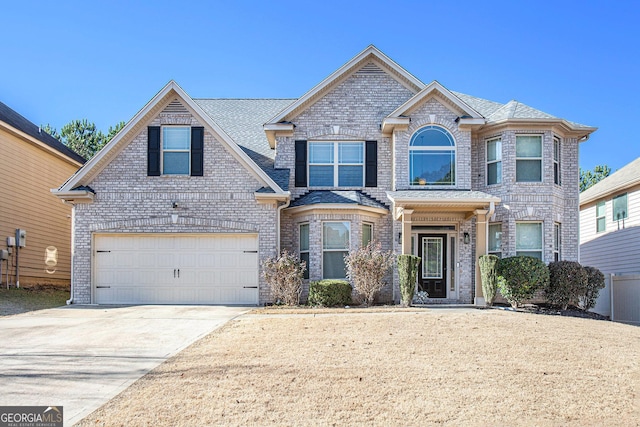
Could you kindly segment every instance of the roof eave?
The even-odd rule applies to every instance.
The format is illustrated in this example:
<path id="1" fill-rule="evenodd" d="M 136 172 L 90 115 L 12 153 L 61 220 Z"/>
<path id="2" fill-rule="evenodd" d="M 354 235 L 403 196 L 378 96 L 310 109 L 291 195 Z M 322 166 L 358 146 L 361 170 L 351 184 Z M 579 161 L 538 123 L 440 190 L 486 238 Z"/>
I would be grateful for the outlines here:
<path id="1" fill-rule="evenodd" d="M 269 145 L 271 149 L 275 149 L 277 144 L 276 137 L 281 136 L 293 136 L 294 126 L 292 123 L 267 123 L 263 125 Z"/>
<path id="2" fill-rule="evenodd" d="M 581 207 L 585 205 L 608 196 L 628 189 L 636 186 L 640 185 L 640 175 L 636 178 L 619 184 L 613 187 L 607 188 L 601 191 L 596 191 L 591 195 L 587 193 L 586 197 L 580 196 L 579 205 Z"/>
<path id="3" fill-rule="evenodd" d="M 381 216 L 388 214 L 389 210 L 387 209 L 347 203 L 343 204 L 337 203 L 314 203 L 316 204 L 311 204 L 300 206 L 289 207 L 285 209 L 288 213 L 297 214 L 317 210 L 341 210 L 339 211 L 353 210 L 369 212 Z"/>
<path id="4" fill-rule="evenodd" d="M 387 117 L 383 119 L 381 126 L 381 131 L 383 135 L 392 135 L 394 131 L 406 130 L 409 126 L 411 121 L 409 117 Z"/>
<path id="5" fill-rule="evenodd" d="M 91 203 L 94 201 L 95 195 L 93 192 L 86 190 L 59 191 L 58 189 L 50 189 L 51 193 L 65 202 L 73 204 L 84 203 Z"/>
<path id="6" fill-rule="evenodd" d="M 518 126 L 531 126 L 550 125 L 558 127 L 562 131 L 578 138 L 580 143 L 587 140 L 592 132 L 593 133 L 599 128 L 586 126 L 577 127 L 565 119 L 557 118 L 507 118 L 502 120 L 492 121 L 488 120 L 483 128 L 487 128 L 501 126 L 509 126 L 513 125 Z"/>

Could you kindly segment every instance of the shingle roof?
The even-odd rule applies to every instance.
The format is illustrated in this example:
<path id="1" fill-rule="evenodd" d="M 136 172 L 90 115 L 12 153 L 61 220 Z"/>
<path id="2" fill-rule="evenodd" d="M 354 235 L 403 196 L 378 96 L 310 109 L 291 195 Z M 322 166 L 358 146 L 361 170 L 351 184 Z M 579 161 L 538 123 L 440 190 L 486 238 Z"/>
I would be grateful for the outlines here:
<path id="1" fill-rule="evenodd" d="M 290 207 L 294 207 L 317 204 L 353 204 L 363 206 L 388 210 L 387 206 L 360 191 L 351 191 L 345 190 L 341 191 L 323 190 L 313 190 L 303 195 L 291 202 Z"/>
<path id="2" fill-rule="evenodd" d="M 580 205 L 584 204 L 599 198 L 604 197 L 614 192 L 623 190 L 631 187 L 640 184 L 640 157 L 625 166 L 586 190 L 580 194 Z"/>
<path id="3" fill-rule="evenodd" d="M 287 192 L 289 181 L 289 169 L 274 169 L 275 150 L 271 149 L 263 129 L 263 124 L 276 114 L 294 101 L 296 99 L 193 99 L 241 148 L 250 158 L 274 180 L 283 190 Z"/>
<path id="4" fill-rule="evenodd" d="M 2 102 L 0 102 L 0 120 L 54 149 L 64 155 L 83 164 L 87 161 L 84 158 L 47 133 L 41 130 L 39 126 L 36 125 L 22 116 Z"/>
<path id="5" fill-rule="evenodd" d="M 449 200 L 453 201 L 460 200 L 467 201 L 465 200 L 484 201 L 494 201 L 498 198 L 493 195 L 479 191 L 471 190 L 403 190 L 399 191 L 387 192 L 388 196 L 394 200 L 401 199 L 412 199 L 424 201 L 426 202 L 434 200 Z"/>

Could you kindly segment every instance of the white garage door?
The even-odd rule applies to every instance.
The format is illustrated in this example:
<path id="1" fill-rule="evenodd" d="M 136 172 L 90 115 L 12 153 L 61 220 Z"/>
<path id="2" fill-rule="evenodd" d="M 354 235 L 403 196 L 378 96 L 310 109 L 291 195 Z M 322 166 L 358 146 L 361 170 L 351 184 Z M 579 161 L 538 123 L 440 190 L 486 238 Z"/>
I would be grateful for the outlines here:
<path id="1" fill-rule="evenodd" d="M 94 236 L 94 278 L 95 302 L 99 304 L 258 304 L 258 235 L 236 234 L 210 234 L 206 235 L 176 234 L 112 234 Z"/>

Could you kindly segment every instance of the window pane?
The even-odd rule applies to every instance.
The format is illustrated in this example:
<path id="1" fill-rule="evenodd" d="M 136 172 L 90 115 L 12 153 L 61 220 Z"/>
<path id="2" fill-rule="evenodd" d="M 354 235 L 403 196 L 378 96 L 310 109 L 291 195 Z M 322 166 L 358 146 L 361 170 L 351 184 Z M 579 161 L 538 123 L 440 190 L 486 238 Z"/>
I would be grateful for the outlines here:
<path id="1" fill-rule="evenodd" d="M 556 138 L 554 141 L 554 160 L 558 162 L 559 162 L 560 158 L 560 144 L 558 140 Z"/>
<path id="2" fill-rule="evenodd" d="M 369 243 L 371 242 L 372 238 L 372 228 L 373 228 L 371 224 L 366 224 L 366 223 L 362 225 L 362 246 L 364 247 Z"/>
<path id="3" fill-rule="evenodd" d="M 450 185 L 455 184 L 455 155 L 453 151 L 424 151 L 412 150 L 410 153 L 410 176 L 414 185 L 436 184 L 437 185 Z"/>
<path id="4" fill-rule="evenodd" d="M 488 185 L 497 184 L 501 183 L 502 173 L 502 166 L 501 162 L 495 162 L 487 165 L 487 170 L 488 176 L 487 180 Z"/>
<path id="5" fill-rule="evenodd" d="M 542 157 L 542 136 L 516 136 L 516 157 Z"/>
<path id="6" fill-rule="evenodd" d="M 300 260 L 305 262 L 305 270 L 303 276 L 304 279 L 309 279 L 309 252 L 304 252 L 306 253 L 300 253 Z"/>
<path id="7" fill-rule="evenodd" d="M 163 149 L 168 150 L 190 150 L 190 136 L 191 132 L 189 127 L 163 127 Z"/>
<path id="8" fill-rule="evenodd" d="M 598 217 L 602 217 L 606 215 L 605 206 L 605 202 L 598 202 L 596 206 L 596 216 Z"/>
<path id="9" fill-rule="evenodd" d="M 435 279 L 442 278 L 442 238 L 423 238 L 423 256 L 427 262 L 422 262 L 422 270 L 423 278 L 433 278 Z"/>
<path id="10" fill-rule="evenodd" d="M 190 157 L 189 152 L 163 152 L 163 174 L 190 174 Z"/>
<path id="11" fill-rule="evenodd" d="M 304 224 L 300 225 L 300 251 L 308 251 L 309 249 L 309 224 Z"/>
<path id="12" fill-rule="evenodd" d="M 445 129 L 435 126 L 428 126 L 415 133 L 411 140 L 410 145 L 418 147 L 437 146 L 455 146 L 453 138 Z"/>
<path id="13" fill-rule="evenodd" d="M 363 163 L 363 143 L 341 143 L 338 145 L 339 155 L 339 163 Z"/>
<path id="14" fill-rule="evenodd" d="M 489 224 L 489 239 L 488 237 L 489 244 L 489 252 L 500 252 L 501 250 L 502 224 Z"/>
<path id="15" fill-rule="evenodd" d="M 597 218 L 597 232 L 607 231 L 606 230 L 606 217 L 599 217 L 601 218 Z"/>
<path id="16" fill-rule="evenodd" d="M 487 146 L 487 160 L 492 161 L 501 160 L 502 149 L 501 148 L 501 139 L 496 139 L 494 140 L 488 141 Z"/>
<path id="17" fill-rule="evenodd" d="M 340 251 L 335 252 L 324 252 L 323 257 L 323 279 L 342 279 L 346 277 L 346 273 L 345 266 L 344 257 L 348 253 Z"/>
<path id="18" fill-rule="evenodd" d="M 323 224 L 323 249 L 349 249 L 349 232 L 350 224 L 347 222 L 328 222 Z"/>
<path id="19" fill-rule="evenodd" d="M 338 186 L 344 187 L 347 186 L 359 186 L 359 187 L 363 185 L 363 166 L 339 166 L 338 171 Z"/>
<path id="20" fill-rule="evenodd" d="M 542 259 L 542 252 L 540 251 L 517 251 L 516 254 L 518 256 L 528 256 L 540 259 L 541 261 Z"/>
<path id="21" fill-rule="evenodd" d="M 516 180 L 519 182 L 541 182 L 541 160 L 516 160 Z"/>
<path id="22" fill-rule="evenodd" d="M 624 194 L 613 198 L 613 220 L 616 221 L 627 218 L 628 214 L 627 203 L 627 194 Z"/>
<path id="23" fill-rule="evenodd" d="M 334 152 L 333 143 L 310 143 L 309 146 L 309 163 L 333 163 L 333 156 Z"/>
<path id="24" fill-rule="evenodd" d="M 318 186 L 334 186 L 334 166 L 309 166 L 309 187 Z"/>
<path id="25" fill-rule="evenodd" d="M 516 223 L 516 250 L 518 251 L 535 249 L 542 250 L 542 223 Z"/>

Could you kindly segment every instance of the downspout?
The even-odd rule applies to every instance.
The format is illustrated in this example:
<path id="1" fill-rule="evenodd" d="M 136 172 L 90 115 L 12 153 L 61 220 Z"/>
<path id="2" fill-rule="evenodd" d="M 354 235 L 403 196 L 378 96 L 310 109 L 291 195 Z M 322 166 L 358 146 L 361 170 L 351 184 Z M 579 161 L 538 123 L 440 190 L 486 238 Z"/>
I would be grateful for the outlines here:
<path id="1" fill-rule="evenodd" d="M 276 256 L 280 256 L 281 246 L 281 235 L 280 237 L 281 224 L 280 220 L 281 216 L 281 211 L 285 208 L 287 208 L 290 204 L 290 198 L 287 198 L 286 202 L 283 204 L 277 207 L 276 218 L 276 252 L 277 250 Z"/>
<path id="2" fill-rule="evenodd" d="M 72 204 L 71 223 L 71 257 L 70 282 L 71 280 L 70 289 L 70 299 L 66 301 L 66 305 L 72 305 L 74 298 L 74 270 L 75 248 L 75 206 L 76 205 Z"/>

